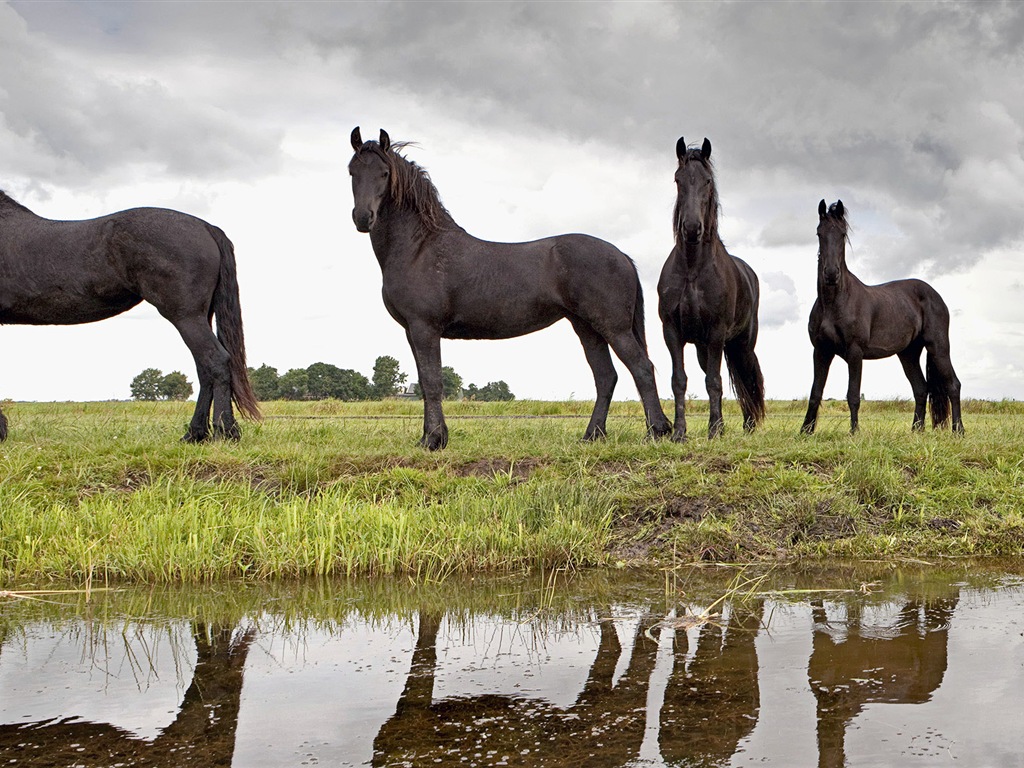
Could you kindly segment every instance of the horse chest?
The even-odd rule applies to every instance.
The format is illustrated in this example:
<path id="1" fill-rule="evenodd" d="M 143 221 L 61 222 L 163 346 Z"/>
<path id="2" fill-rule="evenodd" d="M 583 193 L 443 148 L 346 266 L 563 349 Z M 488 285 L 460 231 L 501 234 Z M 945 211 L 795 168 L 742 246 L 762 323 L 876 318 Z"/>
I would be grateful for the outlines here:
<path id="1" fill-rule="evenodd" d="M 720 313 L 714 309 L 714 303 L 704 290 L 694 282 L 684 281 L 679 287 L 678 292 L 671 303 L 675 306 L 671 314 L 684 341 L 692 342 L 702 340 L 707 336 L 709 329 L 715 326 L 720 320 Z"/>

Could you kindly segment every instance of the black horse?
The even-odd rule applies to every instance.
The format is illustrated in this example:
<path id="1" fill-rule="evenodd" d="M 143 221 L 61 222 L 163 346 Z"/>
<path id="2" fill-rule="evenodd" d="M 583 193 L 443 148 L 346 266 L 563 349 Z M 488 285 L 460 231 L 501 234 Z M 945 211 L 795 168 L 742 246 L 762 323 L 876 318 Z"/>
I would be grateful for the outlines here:
<path id="1" fill-rule="evenodd" d="M 442 410 L 441 338 L 468 339 L 500 339 L 526 335 L 567 317 L 579 337 L 594 375 L 598 397 L 583 439 L 592 440 L 606 435 L 606 420 L 617 376 L 609 351 L 609 345 L 628 368 L 641 395 L 649 431 L 657 437 L 671 430 L 659 401 L 645 337 L 642 291 L 634 263 L 610 243 L 583 234 L 568 234 L 525 243 L 495 243 L 474 238 L 454 222 L 425 171 L 396 151 L 407 145 L 392 141 L 382 129 L 379 141 L 363 141 L 357 126 L 350 136 L 355 153 L 349 165 L 354 197 L 353 220 L 358 231 L 368 233 L 383 274 L 383 300 L 388 311 L 404 328 L 413 353 L 424 398 L 424 423 L 421 444 L 434 451 L 447 445 L 448 433 Z"/>
<path id="2" fill-rule="evenodd" d="M 176 327 L 195 359 L 200 388 L 195 411 L 183 440 L 200 442 L 210 436 L 210 411 L 212 405 L 214 435 L 238 439 L 240 432 L 232 411 L 232 398 L 242 413 L 256 420 L 261 415 L 248 378 L 233 245 L 219 228 L 184 213 L 158 208 L 136 208 L 90 220 L 58 221 L 41 218 L 0 191 L 0 324 L 69 325 L 107 319 L 147 300 Z M 7 419 L 0 413 L 0 441 L 7 435 Z M 216 335 L 211 325 L 216 315 Z"/>
<path id="3" fill-rule="evenodd" d="M 754 350 L 758 332 L 759 282 L 752 268 L 740 259 L 728 253 L 718 234 L 719 201 L 711 162 L 711 144 L 706 137 L 700 149 L 689 149 L 681 136 L 675 148 L 679 164 L 675 175 L 677 198 L 673 213 L 675 244 L 663 268 L 659 282 L 659 312 L 673 367 L 672 384 L 675 401 L 675 422 L 672 440 L 680 442 L 686 439 L 685 400 L 687 378 L 684 367 L 684 345 L 695 344 L 710 401 L 708 438 L 714 438 L 723 432 L 721 363 L 724 354 L 732 385 L 742 410 L 745 430 L 752 431 L 765 416 L 763 376 Z"/>
<path id="4" fill-rule="evenodd" d="M 848 362 L 849 371 L 848 400 L 852 433 L 857 430 L 863 360 L 898 356 L 916 398 L 912 430 L 923 431 L 926 403 L 930 399 L 933 427 L 945 426 L 952 415 L 953 432 L 963 433 L 960 400 L 960 383 L 951 364 L 949 337 L 949 310 L 939 294 L 928 283 L 915 279 L 904 279 L 873 286 L 864 285 L 847 267 L 845 256 L 848 228 L 845 209 L 841 200 L 828 207 L 823 199 L 819 202 L 817 299 L 811 310 L 808 329 L 814 349 L 814 378 L 802 432 L 813 433 L 830 365 L 836 354 Z M 922 350 L 927 350 L 926 373 L 922 373 L 920 362 Z"/>

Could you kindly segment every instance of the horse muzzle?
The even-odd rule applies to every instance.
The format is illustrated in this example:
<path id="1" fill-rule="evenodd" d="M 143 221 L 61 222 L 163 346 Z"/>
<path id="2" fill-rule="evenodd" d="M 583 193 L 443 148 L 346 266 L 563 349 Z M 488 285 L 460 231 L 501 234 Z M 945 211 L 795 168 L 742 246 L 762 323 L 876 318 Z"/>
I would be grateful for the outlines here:
<path id="1" fill-rule="evenodd" d="M 684 221 L 681 228 L 684 244 L 693 245 L 699 243 L 703 234 L 703 226 L 701 222 L 690 222 Z"/>
<path id="2" fill-rule="evenodd" d="M 352 217 L 357 231 L 364 233 L 369 233 L 376 222 L 376 215 L 374 211 L 368 210 L 361 211 L 353 208 Z"/>

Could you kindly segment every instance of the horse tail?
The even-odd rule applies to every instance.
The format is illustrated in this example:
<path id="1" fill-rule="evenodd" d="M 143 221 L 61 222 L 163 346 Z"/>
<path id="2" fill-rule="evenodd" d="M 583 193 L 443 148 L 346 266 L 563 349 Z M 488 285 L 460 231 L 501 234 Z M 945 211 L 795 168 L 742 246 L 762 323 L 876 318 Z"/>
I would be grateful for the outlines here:
<path id="1" fill-rule="evenodd" d="M 764 380 L 756 354 L 746 338 L 738 338 L 725 345 L 724 354 L 731 384 L 738 400 L 745 418 L 745 428 L 751 429 L 764 420 L 766 414 L 764 396 Z"/>
<path id="2" fill-rule="evenodd" d="M 631 262 L 636 282 L 634 310 L 632 321 L 632 330 L 635 338 L 646 354 L 648 351 L 646 336 L 644 311 L 644 297 L 638 274 L 635 265 Z"/>
<path id="3" fill-rule="evenodd" d="M 950 417 L 950 400 L 943 378 L 940 376 L 932 354 L 930 350 L 926 354 L 926 381 L 932 417 L 933 428 L 945 427 Z"/>
<path id="4" fill-rule="evenodd" d="M 219 279 L 213 295 L 212 315 L 216 317 L 216 335 L 229 354 L 232 398 L 241 413 L 252 420 L 259 421 L 263 419 L 249 379 L 246 361 L 243 327 L 233 245 L 222 230 L 211 225 L 210 231 L 219 248 L 221 257 Z"/>

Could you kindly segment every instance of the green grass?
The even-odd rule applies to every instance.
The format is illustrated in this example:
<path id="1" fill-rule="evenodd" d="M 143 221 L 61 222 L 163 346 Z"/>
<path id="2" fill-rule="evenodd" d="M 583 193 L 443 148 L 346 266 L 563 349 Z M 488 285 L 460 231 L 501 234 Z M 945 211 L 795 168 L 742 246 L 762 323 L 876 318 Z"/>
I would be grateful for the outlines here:
<path id="1" fill-rule="evenodd" d="M 966 437 L 955 438 L 947 431 L 910 434 L 910 403 L 864 403 L 859 435 L 850 437 L 845 403 L 823 403 L 816 436 L 799 436 L 803 402 L 771 402 L 767 423 L 756 434 L 743 434 L 734 402 L 727 405 L 725 437 L 706 441 L 706 403 L 694 400 L 690 409 L 691 440 L 683 445 L 645 440 L 639 403 L 615 403 L 607 441 L 580 443 L 591 403 L 446 403 L 452 443 L 433 455 L 418 448 L 422 406 L 417 402 L 347 403 L 267 403 L 267 421 L 245 428 L 241 443 L 179 444 L 191 411 L 189 403 L 6 403 L 12 434 L 0 447 L 0 586 L 42 580 L 202 581 L 220 578 L 402 573 L 435 580 L 453 573 L 657 562 L 810 560 L 1024 555 L 1024 403 L 965 403 Z"/>

